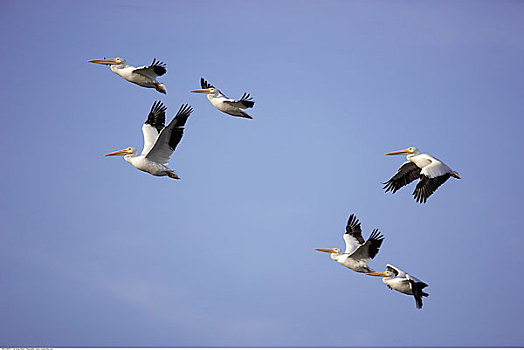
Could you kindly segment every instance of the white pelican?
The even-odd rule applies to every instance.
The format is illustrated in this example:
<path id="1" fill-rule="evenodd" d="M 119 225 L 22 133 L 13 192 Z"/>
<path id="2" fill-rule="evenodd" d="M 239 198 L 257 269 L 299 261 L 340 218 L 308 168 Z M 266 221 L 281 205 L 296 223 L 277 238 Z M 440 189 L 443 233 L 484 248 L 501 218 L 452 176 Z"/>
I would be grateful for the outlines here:
<path id="1" fill-rule="evenodd" d="M 422 290 L 426 287 L 429 286 L 415 277 L 408 274 L 402 270 L 389 264 L 387 264 L 385 272 L 372 272 L 366 273 L 367 275 L 383 277 L 382 281 L 390 288 L 405 294 L 414 296 L 416 302 L 416 306 L 419 310 L 423 307 L 422 297 L 427 297 L 430 295 Z"/>
<path id="2" fill-rule="evenodd" d="M 128 81 L 143 87 L 154 88 L 165 95 L 167 92 L 165 85 L 156 81 L 156 78 L 165 74 L 166 72 L 165 63 L 158 61 L 155 58 L 150 66 L 133 67 L 127 64 L 124 58 L 116 57 L 118 58 L 100 59 L 89 60 L 88 62 L 109 65 L 112 71 Z"/>
<path id="3" fill-rule="evenodd" d="M 141 155 L 138 155 L 137 149 L 131 147 L 104 155 L 109 156 L 124 155 L 124 159 L 136 168 L 140 170 L 156 176 L 168 176 L 175 179 L 180 179 L 175 171 L 168 168 L 167 166 L 169 159 L 182 137 L 185 123 L 192 112 L 192 107 L 188 105 L 182 105 L 176 115 L 168 125 L 164 127 L 165 123 L 165 112 L 167 108 L 159 101 L 155 101 L 153 105 L 147 119 L 142 128 L 144 139 L 144 146 Z"/>
<path id="4" fill-rule="evenodd" d="M 317 248 L 314 250 L 331 253 L 331 258 L 344 266 L 357 272 L 366 273 L 374 271 L 365 264 L 369 261 L 374 258 L 377 254 L 384 238 L 377 229 L 374 229 L 367 241 L 364 241 L 361 232 L 360 222 L 358 220 L 352 213 L 348 220 L 345 233 L 343 236 L 346 244 L 346 248 L 343 254 L 339 248 L 332 248 L 328 249 L 322 248 Z"/>
<path id="5" fill-rule="evenodd" d="M 384 185 L 385 192 L 391 191 L 394 193 L 401 188 L 418 178 L 419 180 L 413 194 L 416 201 L 420 203 L 425 203 L 430 195 L 434 193 L 436 189 L 449 179 L 449 177 L 460 179 L 459 174 L 451 169 L 445 164 L 439 160 L 427 154 L 420 154 L 420 151 L 414 147 L 409 147 L 407 149 L 385 153 L 387 155 L 407 154 L 407 162 L 403 163 L 396 174 L 388 181 Z"/>
<path id="6" fill-rule="evenodd" d="M 209 100 L 216 108 L 225 113 L 235 116 L 253 119 L 253 117 L 246 113 L 244 109 L 252 108 L 255 102 L 251 98 L 249 93 L 244 93 L 240 100 L 230 99 L 224 95 L 221 91 L 217 89 L 202 78 L 201 79 L 201 85 L 202 89 L 192 90 L 189 92 L 198 93 L 206 93 Z"/>

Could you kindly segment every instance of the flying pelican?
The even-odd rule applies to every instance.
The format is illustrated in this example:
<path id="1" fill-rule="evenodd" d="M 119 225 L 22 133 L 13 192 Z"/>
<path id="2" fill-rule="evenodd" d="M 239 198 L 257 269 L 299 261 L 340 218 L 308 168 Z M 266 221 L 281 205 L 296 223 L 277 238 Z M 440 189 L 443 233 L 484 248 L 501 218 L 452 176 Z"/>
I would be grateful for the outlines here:
<path id="1" fill-rule="evenodd" d="M 429 286 L 415 277 L 408 274 L 404 271 L 394 266 L 387 264 L 385 272 L 372 272 L 366 273 L 367 275 L 383 277 L 382 281 L 390 288 L 405 294 L 414 296 L 417 309 L 421 309 L 423 305 L 422 297 L 427 297 L 430 295 L 422 290 L 426 287 Z"/>
<path id="2" fill-rule="evenodd" d="M 167 92 L 165 85 L 156 81 L 156 78 L 165 74 L 166 72 L 165 63 L 158 61 L 155 58 L 150 66 L 133 67 L 127 64 L 124 58 L 116 57 L 118 58 L 100 59 L 89 60 L 88 62 L 109 65 L 112 71 L 128 81 L 143 87 L 154 88 L 161 93 L 166 94 Z"/>
<path id="3" fill-rule="evenodd" d="M 339 248 L 324 249 L 326 248 L 317 248 L 314 250 L 331 253 L 331 258 L 344 266 L 357 272 L 366 273 L 374 271 L 365 264 L 369 261 L 374 258 L 377 254 L 384 238 L 377 229 L 374 229 L 367 241 L 364 241 L 361 232 L 361 228 L 359 220 L 352 214 L 351 214 L 348 220 L 344 237 L 346 248 L 343 254 Z"/>
<path id="4" fill-rule="evenodd" d="M 387 155 L 407 154 L 407 162 L 403 163 L 396 174 L 388 181 L 384 185 L 385 192 L 391 191 L 394 193 L 401 188 L 418 178 L 419 180 L 413 194 L 416 201 L 420 203 L 425 203 L 430 195 L 439 187 L 451 177 L 460 179 L 459 174 L 451 169 L 445 164 L 439 160 L 427 154 L 420 154 L 420 151 L 414 147 L 409 147 L 407 149 L 385 153 Z"/>
<path id="5" fill-rule="evenodd" d="M 249 93 L 244 93 L 240 100 L 230 99 L 224 95 L 221 91 L 217 89 L 202 78 L 201 79 L 201 85 L 202 89 L 192 90 L 189 92 L 198 93 L 206 93 L 209 100 L 216 108 L 225 113 L 235 116 L 253 119 L 253 117 L 246 113 L 244 109 L 252 108 L 255 102 L 253 101 Z"/>
<path id="6" fill-rule="evenodd" d="M 188 105 L 182 105 L 176 115 L 168 125 L 164 127 L 165 123 L 165 112 L 167 108 L 160 101 L 156 101 L 153 105 L 147 119 L 142 128 L 144 139 L 144 146 L 141 155 L 138 155 L 137 149 L 131 147 L 104 155 L 109 156 L 124 155 L 124 159 L 136 168 L 140 170 L 156 176 L 168 176 L 175 179 L 180 179 L 174 170 L 169 169 L 167 166 L 169 159 L 182 137 L 185 123 L 192 112 L 192 107 Z"/>

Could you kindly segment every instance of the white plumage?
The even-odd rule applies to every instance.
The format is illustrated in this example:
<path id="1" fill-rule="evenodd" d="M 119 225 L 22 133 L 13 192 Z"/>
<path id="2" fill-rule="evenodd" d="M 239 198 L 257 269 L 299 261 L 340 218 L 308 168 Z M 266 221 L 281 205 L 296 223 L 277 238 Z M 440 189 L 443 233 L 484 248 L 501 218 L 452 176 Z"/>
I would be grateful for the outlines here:
<path id="1" fill-rule="evenodd" d="M 416 302 L 416 306 L 419 310 L 423 307 L 422 297 L 427 297 L 430 295 L 422 290 L 428 285 L 415 277 L 406 273 L 406 272 L 392 265 L 387 264 L 385 272 L 372 272 L 366 273 L 367 275 L 383 277 L 382 281 L 390 288 L 405 294 L 414 296 Z"/>
<path id="2" fill-rule="evenodd" d="M 151 65 L 147 66 L 136 67 L 128 65 L 125 59 L 118 57 L 117 58 L 88 60 L 90 61 L 87 62 L 109 65 L 112 71 L 128 81 L 143 87 L 154 88 L 158 91 L 165 94 L 168 93 L 164 84 L 156 81 L 156 78 L 165 74 L 166 72 L 165 64 L 154 59 Z"/>
<path id="3" fill-rule="evenodd" d="M 189 92 L 198 93 L 206 93 L 209 101 L 219 110 L 227 114 L 235 116 L 244 118 L 253 119 L 253 117 L 245 112 L 245 109 L 252 108 L 255 102 L 252 99 L 248 93 L 244 93 L 240 100 L 231 99 L 225 96 L 221 91 L 217 89 L 202 78 L 201 79 L 201 85 L 202 89 L 192 90 Z"/>
<path id="4" fill-rule="evenodd" d="M 365 264 L 375 257 L 378 252 L 384 238 L 376 228 L 365 242 L 362 236 L 360 223 L 354 214 L 351 214 L 346 225 L 346 231 L 343 236 L 346 246 L 344 253 L 343 254 L 339 248 L 315 248 L 319 251 L 331 253 L 331 258 L 344 266 L 357 272 L 365 273 L 374 271 Z"/>
<path id="5" fill-rule="evenodd" d="M 441 161 L 427 154 L 420 154 L 420 151 L 414 147 L 410 147 L 404 150 L 389 152 L 384 155 L 390 155 L 407 154 L 407 162 L 403 163 L 395 175 L 388 181 L 384 185 L 385 192 L 391 191 L 393 193 L 415 180 L 419 180 L 413 194 L 416 201 L 424 204 L 427 200 L 436 190 L 439 187 L 451 177 L 460 179 L 460 175 Z"/>
<path id="6" fill-rule="evenodd" d="M 132 147 L 106 154 L 108 156 L 124 155 L 124 159 L 136 168 L 140 170 L 156 176 L 168 176 L 172 178 L 179 179 L 175 171 L 167 167 L 170 157 L 183 136 L 184 125 L 192 112 L 192 107 L 188 105 L 182 105 L 177 114 L 169 124 L 164 127 L 165 123 L 165 112 L 167 108 L 158 100 L 153 105 L 147 119 L 142 128 L 144 139 L 144 147 L 142 153 L 138 156 L 138 151 Z"/>

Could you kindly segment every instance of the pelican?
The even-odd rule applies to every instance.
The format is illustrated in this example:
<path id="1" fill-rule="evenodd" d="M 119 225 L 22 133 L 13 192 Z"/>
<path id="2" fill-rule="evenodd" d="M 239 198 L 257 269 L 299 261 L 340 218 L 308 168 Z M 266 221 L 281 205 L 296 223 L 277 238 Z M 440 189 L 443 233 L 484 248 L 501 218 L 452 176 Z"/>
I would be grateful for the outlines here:
<path id="1" fill-rule="evenodd" d="M 390 288 L 405 294 L 414 296 L 417 309 L 421 309 L 423 305 L 422 297 L 427 297 L 430 295 L 422 290 L 426 287 L 429 286 L 415 277 L 408 274 L 404 271 L 387 263 L 385 272 L 370 272 L 365 274 L 367 275 L 383 277 L 382 281 Z"/>
<path id="2" fill-rule="evenodd" d="M 240 100 L 230 99 L 224 95 L 221 91 L 217 89 L 202 78 L 201 79 L 201 85 L 202 89 L 192 90 L 189 92 L 198 93 L 206 93 L 209 100 L 216 108 L 225 113 L 231 115 L 244 118 L 253 119 L 253 117 L 246 113 L 244 109 L 252 108 L 255 102 L 253 101 L 249 93 L 244 93 Z"/>
<path id="3" fill-rule="evenodd" d="M 153 59 L 152 65 L 148 66 L 135 67 L 127 64 L 124 58 L 116 57 L 118 58 L 100 59 L 89 60 L 88 62 L 109 65 L 112 71 L 128 81 L 143 87 L 154 88 L 159 92 L 165 94 L 167 93 L 165 85 L 156 81 L 156 78 L 165 74 L 166 72 L 165 63 Z"/>
<path id="4" fill-rule="evenodd" d="M 155 101 L 152 107 L 147 119 L 142 128 L 144 139 L 144 146 L 141 154 L 139 156 L 136 148 L 131 147 L 104 155 L 111 156 L 124 155 L 124 160 L 128 162 L 136 168 L 140 170 L 151 174 L 155 176 L 168 176 L 175 179 L 180 179 L 174 170 L 172 170 L 167 167 L 169 159 L 182 137 L 185 123 L 192 112 L 192 107 L 188 105 L 182 105 L 176 115 L 168 125 L 164 127 L 165 123 L 165 112 L 167 108 L 159 101 Z"/>
<path id="5" fill-rule="evenodd" d="M 391 191 L 394 193 L 401 188 L 418 178 L 419 180 L 413 194 L 416 202 L 425 203 L 427 200 L 436 190 L 439 187 L 451 177 L 460 179 L 459 174 L 454 171 L 441 161 L 427 154 L 420 154 L 420 151 L 414 147 L 409 147 L 407 149 L 385 153 L 385 155 L 390 155 L 407 154 L 407 162 L 403 163 L 396 174 L 388 181 L 384 185 L 385 192 Z"/>
<path id="6" fill-rule="evenodd" d="M 317 248 L 314 250 L 331 253 L 331 258 L 344 266 L 357 272 L 365 273 L 374 272 L 365 263 L 374 258 L 377 254 L 384 238 L 377 229 L 374 229 L 367 241 L 364 241 L 359 220 L 352 213 L 348 220 L 344 237 L 346 248 L 343 254 L 339 248 L 332 248 L 328 249 L 322 248 Z"/>

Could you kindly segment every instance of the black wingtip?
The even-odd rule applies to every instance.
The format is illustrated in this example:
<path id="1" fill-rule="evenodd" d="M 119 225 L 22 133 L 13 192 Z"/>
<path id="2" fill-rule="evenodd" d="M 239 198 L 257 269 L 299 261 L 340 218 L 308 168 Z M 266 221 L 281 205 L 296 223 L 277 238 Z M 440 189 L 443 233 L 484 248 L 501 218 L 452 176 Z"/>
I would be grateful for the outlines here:
<path id="1" fill-rule="evenodd" d="M 183 115 L 187 115 L 188 117 L 193 111 L 193 107 L 188 104 L 182 104 L 178 112 L 177 113 L 176 117 Z"/>
<path id="2" fill-rule="evenodd" d="M 422 298 L 419 296 L 415 296 L 416 306 L 417 309 L 422 309 L 423 305 Z"/>
<path id="3" fill-rule="evenodd" d="M 150 113 L 157 114 L 159 114 L 166 111 L 167 109 L 167 107 L 159 100 L 158 100 L 154 102 L 151 108 Z"/>
<path id="4" fill-rule="evenodd" d="M 374 229 L 371 234 L 369 238 L 377 241 L 383 241 L 384 239 L 384 237 L 378 229 Z"/>
<path id="5" fill-rule="evenodd" d="M 352 229 L 360 225 L 360 223 L 357 217 L 353 214 L 351 214 L 348 219 L 347 226 L 350 226 Z"/>
<path id="6" fill-rule="evenodd" d="M 167 72 L 166 65 L 164 62 L 159 61 L 154 58 L 152 63 L 151 66 L 157 76 L 161 76 L 165 74 Z"/>
<path id="7" fill-rule="evenodd" d="M 214 88 L 214 86 L 209 83 L 202 77 L 201 78 L 201 85 L 202 89 Z"/>
<path id="8" fill-rule="evenodd" d="M 251 108 L 254 106 L 255 102 L 256 101 L 252 101 L 252 98 L 250 94 L 245 92 L 240 99 L 240 102 L 247 108 Z"/>

